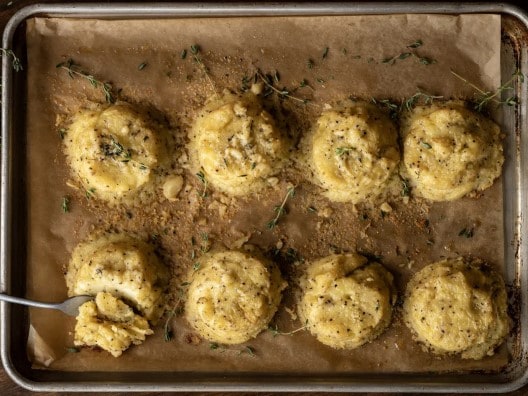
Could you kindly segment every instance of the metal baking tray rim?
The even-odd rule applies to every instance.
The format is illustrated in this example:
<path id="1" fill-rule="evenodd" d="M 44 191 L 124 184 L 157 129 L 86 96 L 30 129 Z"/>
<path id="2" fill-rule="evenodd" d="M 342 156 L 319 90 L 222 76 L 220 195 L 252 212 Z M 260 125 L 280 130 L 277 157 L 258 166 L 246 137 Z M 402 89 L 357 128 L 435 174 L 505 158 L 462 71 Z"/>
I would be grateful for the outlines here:
<path id="1" fill-rule="evenodd" d="M 34 391 L 124 391 L 128 392 L 151 391 L 255 391 L 360 392 L 473 392 L 499 393 L 513 391 L 528 383 L 528 369 L 510 382 L 499 383 L 478 381 L 472 382 L 459 382 L 427 381 L 427 374 L 418 375 L 398 373 L 364 376 L 358 381 L 346 381 L 341 378 L 319 378 L 312 376 L 260 376 L 256 379 L 235 378 L 225 375 L 212 375 L 206 380 L 189 378 L 181 382 L 153 383 L 138 382 L 134 380 L 127 382 L 99 382 L 81 381 L 73 383 L 55 381 L 43 382 L 28 379 L 17 369 L 11 357 L 10 329 L 11 323 L 11 309 L 8 303 L 0 302 L 0 355 L 5 371 L 18 386 Z M 505 3 L 411 3 L 399 2 L 355 3 L 333 2 L 291 3 L 246 3 L 232 4 L 210 3 L 159 3 L 139 4 L 127 3 L 107 4 L 95 3 L 33 4 L 18 10 L 7 23 L 2 36 L 2 48 L 11 48 L 15 31 L 27 18 L 41 15 L 61 17 L 134 18 L 219 17 L 254 16 L 360 15 L 371 14 L 451 14 L 494 13 L 508 15 L 518 19 L 528 30 L 528 14 L 518 7 Z M 11 194 L 13 173 L 12 160 L 13 108 L 11 100 L 13 88 L 13 73 L 8 57 L 2 57 L 1 118 L 1 135 L 2 141 L 0 171 L 1 175 L 0 198 L 0 292 L 9 292 L 11 282 L 12 202 Z M 523 224 L 519 215 L 511 231 L 519 240 L 515 253 L 519 270 L 524 268 L 525 248 L 521 242 L 521 236 L 528 232 L 528 225 Z M 521 296 L 520 334 L 528 334 L 528 293 L 524 292 Z M 526 178 L 523 165 L 528 146 L 517 150 L 515 161 L 522 163 L 515 175 L 515 184 Z M 518 214 L 526 209 L 526 191 L 521 190 L 511 203 Z M 516 286 L 528 291 L 528 278 L 522 277 Z M 521 103 L 526 103 L 527 93 L 520 91 Z M 518 107 L 517 111 L 527 117 L 526 107 Z M 521 131 L 526 125 L 526 121 L 521 120 Z M 380 382 L 381 376 L 387 380 Z"/>

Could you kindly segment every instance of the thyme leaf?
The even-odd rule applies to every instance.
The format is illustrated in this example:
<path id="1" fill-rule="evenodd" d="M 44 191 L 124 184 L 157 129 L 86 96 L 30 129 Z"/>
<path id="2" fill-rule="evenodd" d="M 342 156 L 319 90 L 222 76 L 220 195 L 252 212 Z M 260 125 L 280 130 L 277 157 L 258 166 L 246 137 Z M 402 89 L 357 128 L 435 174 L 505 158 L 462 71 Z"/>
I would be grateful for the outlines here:
<path id="1" fill-rule="evenodd" d="M 199 66 L 202 70 L 212 89 L 216 92 L 216 87 L 210 76 L 210 72 L 209 68 L 205 65 L 201 56 L 201 48 L 198 44 L 194 44 L 190 46 L 190 51 L 192 55 L 192 58 L 196 64 L 200 65 Z M 187 53 L 188 52 L 185 52 L 185 57 Z M 182 57 L 183 53 L 183 51 L 181 55 Z"/>
<path id="2" fill-rule="evenodd" d="M 93 188 L 90 188 L 85 191 L 85 195 L 87 199 L 91 199 L 94 196 L 96 189 L 92 187 Z"/>
<path id="3" fill-rule="evenodd" d="M 423 43 L 421 39 L 416 40 L 415 42 L 408 45 L 407 48 L 411 48 L 415 49 L 418 48 L 423 45 Z"/>
<path id="4" fill-rule="evenodd" d="M 145 69 L 145 67 L 149 64 L 146 62 L 142 62 L 142 63 L 138 65 L 138 70 L 140 70 L 140 71 L 144 69 Z"/>
<path id="5" fill-rule="evenodd" d="M 524 83 L 524 74 L 518 70 L 512 74 L 512 77 L 507 82 L 503 84 L 494 91 L 485 91 L 469 81 L 451 69 L 451 73 L 456 77 L 474 89 L 479 94 L 475 101 L 474 106 L 475 110 L 481 112 L 492 102 L 496 103 L 498 106 L 502 105 L 513 106 L 519 104 L 518 97 L 515 95 L 507 97 L 504 101 L 500 99 L 503 92 L 516 90 L 513 84 L 515 80 L 518 80 L 520 84 Z"/>
<path id="6" fill-rule="evenodd" d="M 18 72 L 23 70 L 23 68 L 22 64 L 20 60 L 11 49 L 0 48 L 0 51 L 1 55 L 9 58 L 10 56 L 12 59 L 12 67 L 15 72 Z"/>
<path id="7" fill-rule="evenodd" d="M 74 63 L 73 59 L 69 58 L 66 62 L 62 62 L 56 65 L 56 67 L 67 71 L 69 75 L 72 79 L 76 76 L 86 79 L 94 88 L 101 88 L 105 97 L 106 102 L 113 104 L 117 100 L 113 93 L 113 88 L 112 84 L 96 79 L 93 75 L 82 69 L 80 65 Z"/>
<path id="8" fill-rule="evenodd" d="M 63 213 L 68 213 L 70 210 L 70 200 L 69 196 L 64 196 L 62 200 L 61 207 Z"/>
<path id="9" fill-rule="evenodd" d="M 280 335 L 283 336 L 291 336 L 296 333 L 306 329 L 308 326 L 308 321 L 307 319 L 305 323 L 303 326 L 293 330 L 289 332 L 283 332 L 278 329 L 278 325 L 273 325 L 275 326 L 269 325 L 267 329 L 267 330 L 271 332 L 274 338 Z"/>
<path id="10" fill-rule="evenodd" d="M 402 197 L 406 197 L 410 196 L 410 188 L 407 180 L 401 177 L 400 176 L 400 180 L 402 185 L 401 195 Z"/>
<path id="11" fill-rule="evenodd" d="M 352 147 L 339 147 L 335 149 L 335 154 L 339 157 L 343 156 L 346 153 L 353 151 L 357 150 L 356 149 Z"/>
<path id="12" fill-rule="evenodd" d="M 422 91 L 418 91 L 413 95 L 409 98 L 403 101 L 401 107 L 402 108 L 408 111 L 411 111 L 417 103 L 421 100 L 423 100 L 425 104 L 430 104 L 434 100 L 439 99 L 443 99 L 443 96 L 439 96 L 431 95 Z"/>
<path id="13" fill-rule="evenodd" d="M 203 169 L 199 171 L 201 172 L 196 173 L 196 175 L 203 185 L 203 190 L 200 195 L 202 198 L 206 198 L 208 196 L 207 191 L 208 186 L 208 182 L 205 176 L 204 171 Z"/>
<path id="14" fill-rule="evenodd" d="M 271 230 L 275 228 L 279 221 L 280 216 L 285 213 L 285 207 L 287 202 L 289 198 L 293 198 L 295 194 L 295 186 L 293 186 L 288 188 L 287 192 L 280 206 L 275 206 L 275 210 L 277 213 L 275 217 L 267 223 L 267 228 Z"/>
<path id="15" fill-rule="evenodd" d="M 433 64 L 437 62 L 436 60 L 428 57 L 420 56 L 415 50 L 423 45 L 423 41 L 419 39 L 414 42 L 406 46 L 406 48 L 411 49 L 411 52 L 407 51 L 408 52 L 403 52 L 397 55 L 385 58 L 381 62 L 385 64 L 393 65 L 399 60 L 404 60 L 408 58 L 413 57 L 417 59 L 421 64 L 428 65 Z"/>
<path id="16" fill-rule="evenodd" d="M 373 104 L 382 106 L 388 109 L 389 111 L 389 116 L 393 119 L 397 118 L 399 110 L 400 110 L 400 106 L 397 104 L 388 99 L 379 99 L 371 98 L 371 101 Z"/>
<path id="17" fill-rule="evenodd" d="M 286 97 L 304 104 L 308 104 L 309 100 L 296 97 L 290 94 L 290 92 L 284 88 L 280 89 L 276 88 L 273 84 L 273 79 L 270 75 L 265 75 L 259 70 L 257 70 L 256 75 L 264 84 L 268 87 L 269 91 L 268 93 L 264 92 L 263 96 L 269 96 L 272 92 L 276 92 L 280 97 Z"/>
<path id="18" fill-rule="evenodd" d="M 464 228 L 458 233 L 458 237 L 459 236 L 467 238 L 472 238 L 474 235 L 474 229 L 472 228 Z"/>

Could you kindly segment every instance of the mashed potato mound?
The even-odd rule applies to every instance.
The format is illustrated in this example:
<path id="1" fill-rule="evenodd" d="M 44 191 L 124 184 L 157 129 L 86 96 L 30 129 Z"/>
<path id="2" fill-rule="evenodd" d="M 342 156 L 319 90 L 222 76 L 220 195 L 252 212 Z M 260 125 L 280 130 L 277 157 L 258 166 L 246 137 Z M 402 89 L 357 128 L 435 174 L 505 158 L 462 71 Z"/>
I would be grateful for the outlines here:
<path id="1" fill-rule="evenodd" d="M 480 359 L 488 355 L 493 355 L 495 348 L 503 342 L 509 331 L 510 323 L 507 313 L 507 297 L 504 283 L 501 277 L 480 262 L 471 262 L 461 258 L 440 261 L 427 266 L 417 273 L 408 284 L 404 305 L 404 319 L 407 325 L 413 332 L 418 340 L 436 354 L 460 354 L 463 359 Z"/>
<path id="2" fill-rule="evenodd" d="M 324 111 L 318 119 L 316 127 L 308 139 L 308 164 L 313 171 L 316 183 L 325 190 L 324 194 L 332 201 L 359 203 L 377 196 L 383 191 L 391 175 L 395 173 L 400 157 L 397 139 L 397 131 L 391 120 L 374 105 L 358 101 L 349 101 L 337 107 Z"/>
<path id="3" fill-rule="evenodd" d="M 467 109 L 459 102 L 451 102 L 442 106 L 436 105 L 415 108 L 402 125 L 405 175 L 409 180 L 414 194 L 435 201 L 448 201 L 457 199 L 475 191 L 481 191 L 489 188 L 500 175 L 504 160 L 499 127 L 492 121 L 479 114 Z"/>
<path id="4" fill-rule="evenodd" d="M 64 139 L 65 153 L 72 171 L 89 196 L 93 196 L 112 203 L 135 196 L 140 188 L 152 181 L 153 176 L 163 157 L 166 144 L 162 139 L 160 132 L 153 124 L 130 106 L 125 104 L 119 104 L 100 110 L 82 110 L 73 116 Z"/>
<path id="5" fill-rule="evenodd" d="M 223 344 L 239 344 L 257 336 L 268 324 L 276 312 L 281 300 L 281 292 L 286 286 L 276 266 L 242 252 L 234 251 L 222 251 L 205 255 L 198 261 L 199 268 L 191 273 L 185 308 L 185 317 L 192 327 L 205 339 Z"/>
<path id="6" fill-rule="evenodd" d="M 250 93 L 240 96 L 226 93 L 221 97 L 217 95 L 211 98 L 197 117 L 190 134 L 189 152 L 196 172 L 202 171 L 208 183 L 224 193 L 235 196 L 243 196 L 260 190 L 268 185 L 267 179 L 277 174 L 288 156 L 289 145 L 287 140 L 282 136 L 270 114 L 263 109 L 256 96 Z"/>
<path id="7" fill-rule="evenodd" d="M 163 314 L 165 302 L 164 290 L 167 284 L 167 271 L 157 258 L 152 247 L 144 242 L 123 234 L 107 234 L 97 237 L 93 237 L 77 246 L 74 250 L 66 274 L 66 280 L 69 296 L 80 295 L 95 295 L 100 292 L 108 292 L 132 305 L 138 311 L 149 320 L 154 322 Z"/>
<path id="8" fill-rule="evenodd" d="M 381 264 L 374 262 L 369 262 L 367 258 L 357 254 L 336 254 L 321 259 L 310 264 L 300 282 L 302 294 L 298 307 L 300 319 L 317 339 L 324 344 L 337 349 L 353 349 L 373 340 L 381 334 L 390 323 L 392 312 L 392 307 L 396 299 L 396 293 L 393 284 L 393 277 Z"/>
<path id="9" fill-rule="evenodd" d="M 111 294 L 102 292 L 97 294 L 95 301 L 90 301 L 84 304 L 80 307 L 75 328 L 74 344 L 78 346 L 97 346 L 111 353 L 114 357 L 118 357 L 132 344 L 137 345 L 143 342 L 147 335 L 154 334 L 150 328 L 147 320 L 133 312 L 132 308 Z"/>

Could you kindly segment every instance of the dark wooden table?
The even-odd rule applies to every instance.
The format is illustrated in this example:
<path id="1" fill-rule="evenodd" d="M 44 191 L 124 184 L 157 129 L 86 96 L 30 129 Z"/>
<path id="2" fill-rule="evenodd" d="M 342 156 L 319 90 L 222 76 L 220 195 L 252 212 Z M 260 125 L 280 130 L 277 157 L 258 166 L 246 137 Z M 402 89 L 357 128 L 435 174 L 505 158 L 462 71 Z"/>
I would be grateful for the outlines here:
<path id="1" fill-rule="evenodd" d="M 73 2 L 76 0 L 65 0 L 61 1 L 53 0 L 0 0 L 0 27 L 3 28 L 15 9 L 18 9 L 25 5 L 33 3 L 46 3 Z M 10 379 L 1 366 L 0 368 L 0 396 L 17 396 L 31 394 L 45 396 L 58 395 L 62 395 L 65 393 L 47 392 L 43 392 L 33 393 L 18 386 Z M 515 396 L 528 395 L 528 386 L 508 395 Z M 308 393 L 285 393 L 282 395 L 310 396 L 314 394 Z M 509 1 L 511 3 L 526 7 L 528 4 L 524 5 L 522 1 Z M 137 393 L 138 396 L 157 395 L 153 392 L 144 393 Z M 123 395 L 128 395 L 131 393 L 105 393 L 102 394 Z M 216 396 L 226 395 L 225 393 L 211 393 L 207 395 Z M 374 396 L 389 395 L 384 393 L 371 394 Z M 271 393 L 258 393 L 259 396 L 271 395 Z M 342 395 L 338 393 L 326 393 L 329 395 Z M 134 0 L 122 0 L 120 1 L 138 2 Z M 75 395 L 81 395 L 89 393 L 75 393 Z M 108 3 L 112 1 L 103 1 L 100 2 Z M 182 395 L 192 393 L 178 393 Z M 237 395 L 237 393 L 230 393 L 230 395 Z M 303 0 L 295 0 L 299 2 Z M 211 2 L 212 0 L 206 0 Z"/>

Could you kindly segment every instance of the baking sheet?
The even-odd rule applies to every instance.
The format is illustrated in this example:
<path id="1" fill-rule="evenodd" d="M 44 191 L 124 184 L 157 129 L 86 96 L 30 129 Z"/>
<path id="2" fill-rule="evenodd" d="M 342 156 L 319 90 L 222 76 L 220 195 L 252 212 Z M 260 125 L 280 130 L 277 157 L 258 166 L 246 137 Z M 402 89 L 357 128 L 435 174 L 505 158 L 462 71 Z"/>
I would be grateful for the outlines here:
<path id="1" fill-rule="evenodd" d="M 400 201 L 393 202 L 394 212 L 382 219 L 378 212 L 346 205 L 329 204 L 308 184 L 299 185 L 288 215 L 274 232 L 267 231 L 265 225 L 273 215 L 273 206 L 282 201 L 287 181 L 300 182 L 299 171 L 288 169 L 279 187 L 266 196 L 227 203 L 229 221 L 219 222 L 215 210 L 206 208 L 218 195 L 201 202 L 192 186 L 199 187 L 191 173 L 185 173 L 190 188 L 181 201 L 171 205 L 161 200 L 146 208 L 133 208 L 131 219 L 124 209 L 110 211 L 103 205 L 88 200 L 65 185 L 69 177 L 60 148 L 55 115 L 66 115 L 103 98 L 100 91 L 54 67 L 70 57 L 99 78 L 113 82 L 125 100 L 153 108 L 166 115 L 180 142 L 196 109 L 213 91 L 200 65 L 190 59 L 181 59 L 181 50 L 197 43 L 201 48 L 200 55 L 217 89 L 240 87 L 243 76 L 251 76 L 257 67 L 265 71 L 279 70 L 284 86 L 298 86 L 304 78 L 314 87 L 296 90 L 294 94 L 312 99 L 310 106 L 303 106 L 286 100 L 277 115 L 283 117 L 295 136 L 307 129 L 325 103 L 352 95 L 366 98 L 409 97 L 420 88 L 436 95 L 471 97 L 472 90 L 449 74 L 450 67 L 486 90 L 500 85 L 500 17 L 496 15 L 405 15 L 389 16 L 248 18 L 110 21 L 38 18 L 28 21 L 28 89 L 27 142 L 29 225 L 28 272 L 27 291 L 32 299 L 59 300 L 67 296 L 62 271 L 74 246 L 93 230 L 117 227 L 157 241 L 167 262 L 174 269 L 173 295 L 177 295 L 182 279 L 178 276 L 190 266 L 190 234 L 200 240 L 200 232 L 208 232 L 215 246 L 229 245 L 249 234 L 251 243 L 267 251 L 282 239 L 283 253 L 293 247 L 307 260 L 327 255 L 329 250 L 350 251 L 356 249 L 383 257 L 381 261 L 396 274 L 400 291 L 410 275 L 424 265 L 449 255 L 475 253 L 499 268 L 503 265 L 502 189 L 499 181 L 478 200 L 464 199 L 455 203 L 428 205 L 414 200 L 407 205 Z M 477 362 L 448 358 L 440 359 L 421 351 L 397 316 L 389 330 L 375 342 L 353 351 L 335 351 L 322 345 L 307 333 L 274 337 L 270 331 L 247 343 L 255 350 L 255 356 L 244 352 L 244 346 L 212 350 L 204 340 L 196 346 L 190 330 L 181 319 L 174 320 L 174 340 L 166 344 L 161 328 L 141 346 L 132 348 L 117 360 L 102 352 L 87 350 L 68 354 L 74 322 L 59 313 L 31 310 L 31 324 L 39 336 L 28 351 L 37 367 L 44 361 L 55 370 L 136 371 L 252 371 L 279 372 L 437 371 L 467 369 L 498 369 L 508 362 L 508 352 L 504 346 L 495 356 Z M 417 52 L 438 62 L 425 66 L 412 57 L 391 65 L 382 63 L 382 59 L 408 51 L 405 46 L 421 38 L 424 44 Z M 275 322 L 284 332 L 301 326 L 282 310 Z M 62 214 L 60 204 L 64 195 L 72 196 L 71 213 Z M 306 213 L 309 205 L 332 213 L 328 218 Z M 458 237 L 460 229 L 474 226 L 475 236 L 469 239 Z M 295 272 L 286 256 L 281 265 L 285 273 Z M 292 307 L 291 298 L 286 297 L 286 306 Z M 147 66 L 141 71 L 137 65 L 147 62 Z M 270 100 L 268 106 L 277 109 L 277 104 Z M 314 67 L 308 68 L 307 60 L 312 59 Z M 328 56 L 321 57 L 328 46 Z"/>

